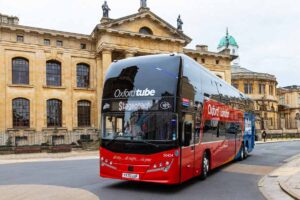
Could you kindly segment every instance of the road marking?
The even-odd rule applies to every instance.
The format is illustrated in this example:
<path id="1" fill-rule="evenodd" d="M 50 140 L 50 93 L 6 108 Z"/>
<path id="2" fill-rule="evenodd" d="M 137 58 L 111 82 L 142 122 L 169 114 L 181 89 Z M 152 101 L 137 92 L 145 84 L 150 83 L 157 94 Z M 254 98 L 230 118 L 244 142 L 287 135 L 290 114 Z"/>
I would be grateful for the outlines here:
<path id="1" fill-rule="evenodd" d="M 100 200 L 96 195 L 88 191 L 82 189 L 63 187 L 58 186 L 42 185 L 8 185 L 6 186 L 0 186 L 0 192 L 1 196 L 0 199 L 3 200 L 39 200 L 43 199 L 50 200 L 65 200 L 69 199 L 74 200 Z"/>
<path id="2" fill-rule="evenodd" d="M 255 165 L 237 164 L 233 164 L 223 169 L 222 171 L 226 172 L 235 173 L 247 174 L 254 175 L 265 175 L 271 172 L 275 169 L 275 167 L 269 166 Z"/>

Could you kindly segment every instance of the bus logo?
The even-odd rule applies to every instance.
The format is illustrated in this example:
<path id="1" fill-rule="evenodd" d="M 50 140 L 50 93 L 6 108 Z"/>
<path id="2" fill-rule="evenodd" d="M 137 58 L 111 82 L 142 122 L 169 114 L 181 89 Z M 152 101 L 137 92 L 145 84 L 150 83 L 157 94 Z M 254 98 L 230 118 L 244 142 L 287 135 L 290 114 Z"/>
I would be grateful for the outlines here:
<path id="1" fill-rule="evenodd" d="M 153 90 L 151 90 L 147 88 L 144 90 L 137 89 L 131 90 L 132 91 L 126 89 L 123 91 L 122 91 L 119 89 L 116 90 L 114 94 L 115 97 L 117 98 L 121 98 L 138 97 L 142 97 L 155 96 L 156 91 L 152 89 Z"/>
<path id="2" fill-rule="evenodd" d="M 170 107 L 172 107 L 170 103 L 166 101 L 164 101 L 160 103 L 160 108 L 163 110 L 168 110 L 172 108 Z"/>

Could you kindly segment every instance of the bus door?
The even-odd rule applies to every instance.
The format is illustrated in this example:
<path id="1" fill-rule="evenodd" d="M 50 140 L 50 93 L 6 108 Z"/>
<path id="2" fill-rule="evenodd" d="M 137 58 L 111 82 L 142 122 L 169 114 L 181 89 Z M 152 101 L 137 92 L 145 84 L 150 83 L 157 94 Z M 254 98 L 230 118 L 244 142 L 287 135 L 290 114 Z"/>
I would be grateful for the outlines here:
<path id="1" fill-rule="evenodd" d="M 185 113 L 184 114 L 182 128 L 182 135 L 181 164 L 181 182 L 182 182 L 191 178 L 194 176 L 195 158 L 195 154 L 194 133 L 194 118 L 193 114 Z"/>
<path id="2" fill-rule="evenodd" d="M 241 119 L 240 121 L 236 122 L 236 139 L 235 137 L 236 145 L 235 152 L 238 153 L 241 147 L 243 141 L 243 137 L 244 129 L 243 131 L 244 125 L 244 116 L 243 114 L 239 114 L 239 119 Z"/>

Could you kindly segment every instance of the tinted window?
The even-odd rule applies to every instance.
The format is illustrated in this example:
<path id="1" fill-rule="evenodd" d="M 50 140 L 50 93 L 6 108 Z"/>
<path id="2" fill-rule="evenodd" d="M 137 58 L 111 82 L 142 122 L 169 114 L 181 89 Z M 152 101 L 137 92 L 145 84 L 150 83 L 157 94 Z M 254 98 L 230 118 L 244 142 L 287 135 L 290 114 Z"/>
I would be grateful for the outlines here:
<path id="1" fill-rule="evenodd" d="M 171 113 L 160 113 L 146 112 L 140 111 L 142 112 L 126 112 L 122 114 L 108 113 L 104 115 L 103 122 L 103 126 L 102 139 L 115 139 L 128 141 L 143 141 L 147 140 L 158 141 L 175 141 L 177 138 L 177 118 L 175 114 Z"/>
<path id="2" fill-rule="evenodd" d="M 218 137 L 218 123 L 220 123 L 216 120 L 206 120 L 203 129 L 203 135 L 202 142 L 209 142 L 219 140 Z"/>
<path id="3" fill-rule="evenodd" d="M 180 57 L 170 56 L 149 56 L 151 57 L 133 58 L 125 60 L 112 64 L 107 73 L 106 78 L 103 95 L 103 98 L 122 98 L 145 97 L 151 97 L 155 96 L 158 97 L 165 96 L 174 97 L 177 92 L 177 87 L 179 72 Z"/>

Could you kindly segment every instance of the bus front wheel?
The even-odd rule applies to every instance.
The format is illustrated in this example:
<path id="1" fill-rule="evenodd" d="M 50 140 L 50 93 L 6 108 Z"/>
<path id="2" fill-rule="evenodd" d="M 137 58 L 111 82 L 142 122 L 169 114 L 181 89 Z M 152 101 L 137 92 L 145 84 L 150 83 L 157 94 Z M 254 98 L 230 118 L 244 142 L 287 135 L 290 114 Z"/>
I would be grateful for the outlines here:
<path id="1" fill-rule="evenodd" d="M 209 172 L 210 166 L 210 162 L 209 157 L 207 152 L 205 151 L 202 158 L 202 172 L 200 176 L 201 181 L 202 180 L 205 180 L 207 177 Z"/>

